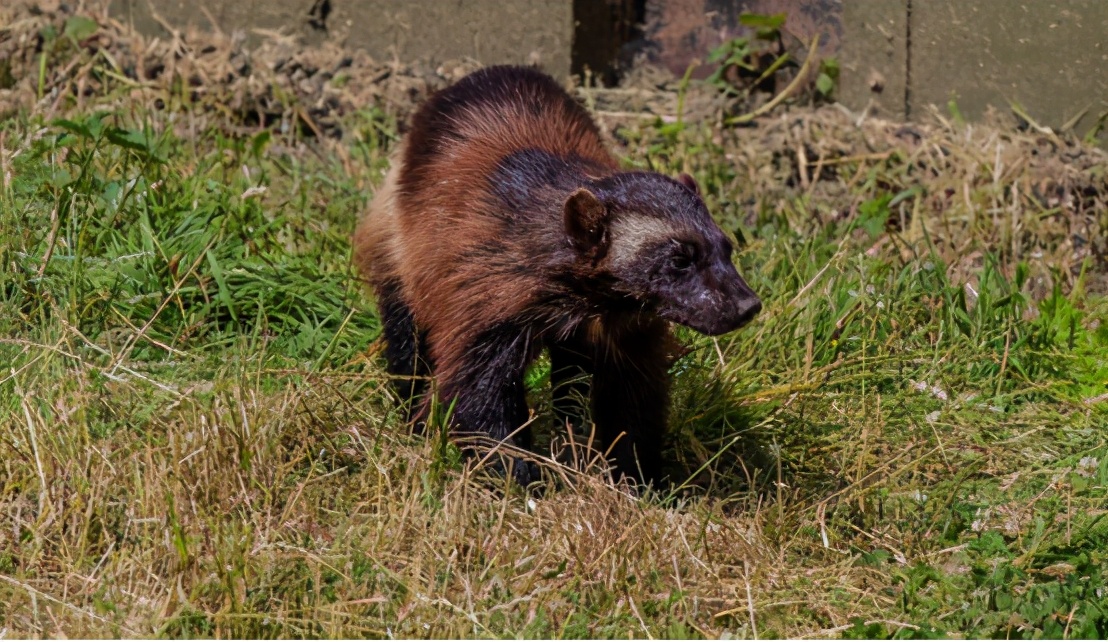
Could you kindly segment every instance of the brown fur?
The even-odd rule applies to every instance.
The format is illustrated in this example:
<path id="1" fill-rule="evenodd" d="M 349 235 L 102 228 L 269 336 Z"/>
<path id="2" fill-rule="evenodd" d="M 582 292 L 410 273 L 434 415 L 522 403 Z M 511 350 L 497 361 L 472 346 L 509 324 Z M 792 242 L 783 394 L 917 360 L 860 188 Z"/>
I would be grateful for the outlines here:
<path id="1" fill-rule="evenodd" d="M 383 184 L 357 228 L 354 236 L 355 264 L 375 288 L 381 281 L 398 279 L 404 292 L 421 294 L 405 298 L 418 327 L 426 330 L 430 356 L 440 374 L 448 377 L 465 358 L 465 351 L 476 333 L 531 306 L 530 294 L 540 290 L 542 276 L 534 273 L 487 287 L 483 277 L 488 266 L 463 260 L 466 251 L 481 240 L 500 235 L 493 220 L 466 215 L 481 208 L 487 196 L 486 181 L 503 158 L 516 151 L 539 148 L 561 156 L 576 155 L 594 162 L 609 173 L 618 170 L 618 163 L 607 150 L 594 123 L 579 109 L 569 109 L 565 103 L 552 103 L 539 94 L 510 105 L 479 104 L 466 108 L 458 120 L 463 138 L 450 144 L 430 159 L 414 158 L 411 150 L 423 137 L 418 116 Z M 541 101 L 539 111 L 527 111 L 524 102 L 530 100 Z M 410 170 L 418 162 L 421 170 L 417 173 Z"/>
<path id="2" fill-rule="evenodd" d="M 459 396 L 457 419 L 463 432 L 477 432 L 502 440 L 526 418 L 521 370 L 548 345 L 557 370 L 564 363 L 593 373 L 594 415 L 602 415 L 612 434 L 621 420 L 615 407 L 597 406 L 596 394 L 608 389 L 615 405 L 637 404 L 627 410 L 625 420 L 642 422 L 645 441 L 659 439 L 668 400 L 666 372 L 675 343 L 666 323 L 649 313 L 629 294 L 613 295 L 605 284 L 612 280 L 610 250 L 620 269 L 635 271 L 634 257 L 681 228 L 663 218 L 639 221 L 631 213 L 613 223 L 613 204 L 599 201 L 591 189 L 605 179 L 620 181 L 617 162 L 606 149 L 590 116 L 548 77 L 522 68 L 489 68 L 434 96 L 417 114 L 386 178 L 354 234 L 354 262 L 376 292 L 390 346 L 390 371 L 400 376 L 434 373 L 444 402 Z M 693 183 L 638 177 L 659 184 L 664 197 L 701 204 Z M 629 475 L 644 445 L 632 435 L 617 460 Z M 656 478 L 657 453 L 652 451 L 646 478 Z M 614 232 L 628 237 L 625 246 L 609 238 Z M 636 433 L 634 424 L 620 431 Z"/>

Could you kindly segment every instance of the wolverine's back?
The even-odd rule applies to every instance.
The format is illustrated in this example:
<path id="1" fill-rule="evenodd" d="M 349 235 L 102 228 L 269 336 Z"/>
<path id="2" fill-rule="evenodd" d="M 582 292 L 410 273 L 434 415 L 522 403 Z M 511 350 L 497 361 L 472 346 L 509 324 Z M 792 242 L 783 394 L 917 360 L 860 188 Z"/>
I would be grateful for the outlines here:
<path id="1" fill-rule="evenodd" d="M 550 169 L 525 167 L 507 177 L 503 169 L 508 158 L 531 154 L 572 164 L 575 176 L 583 171 L 596 176 L 617 172 L 618 164 L 604 146 L 597 127 L 586 110 L 551 77 L 526 67 L 498 66 L 481 69 L 431 97 L 415 115 L 390 172 L 355 234 L 355 260 L 375 288 L 397 287 L 418 325 L 442 340 L 437 345 L 457 345 L 478 318 L 483 325 L 526 308 L 546 277 L 532 260 L 536 249 L 551 245 L 547 237 L 562 234 L 561 199 L 550 213 L 542 207 L 520 206 L 511 193 L 544 184 Z M 559 168 L 554 178 L 563 178 L 568 172 Z"/>
<path id="2" fill-rule="evenodd" d="M 588 112 L 550 77 L 534 69 L 522 67 L 496 66 L 477 71 L 433 96 L 414 116 L 402 160 L 403 168 L 399 186 L 404 197 L 429 188 L 447 177 L 471 176 L 476 179 L 488 178 L 503 158 L 517 151 L 533 149 L 564 157 L 572 157 L 614 168 L 617 164 L 604 147 L 597 129 Z"/>

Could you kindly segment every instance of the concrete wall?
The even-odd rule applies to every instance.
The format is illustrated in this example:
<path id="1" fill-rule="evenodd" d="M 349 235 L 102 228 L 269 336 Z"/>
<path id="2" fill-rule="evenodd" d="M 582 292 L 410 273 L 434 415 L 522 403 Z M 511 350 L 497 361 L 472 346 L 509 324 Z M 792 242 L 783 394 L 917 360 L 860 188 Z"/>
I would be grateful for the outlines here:
<path id="1" fill-rule="evenodd" d="M 990 104 L 1004 111 L 1016 103 L 1039 123 L 1057 129 L 1067 126 L 1084 136 L 1108 110 L 1108 0 L 1037 0 L 1019 3 L 1012 0 L 646 0 L 647 25 L 644 36 L 648 58 L 678 74 L 698 63 L 697 75 L 706 75 L 710 68 L 702 63 L 711 50 L 728 39 L 747 34 L 737 21 L 740 13 L 786 13 L 785 36 L 807 43 L 818 34 L 821 54 L 837 56 L 842 70 L 837 98 L 850 107 L 896 120 L 922 115 L 933 104 L 945 111 L 951 100 L 968 119 L 979 118 Z M 1101 142 L 1108 142 L 1108 132 L 1101 134 Z"/>
<path id="2" fill-rule="evenodd" d="M 1067 124 L 1083 136 L 1108 109 L 1108 0 L 661 0 L 183 0 L 111 0 L 114 13 L 148 31 L 162 31 L 161 22 L 176 25 L 218 23 L 223 30 L 280 29 L 300 35 L 307 45 L 328 40 L 347 46 L 364 48 L 376 58 L 444 60 L 469 56 L 485 63 L 538 63 L 553 74 L 563 77 L 586 66 L 603 73 L 603 61 L 635 51 L 679 74 L 725 40 L 745 34 L 737 19 L 742 12 L 789 14 L 785 32 L 797 44 L 821 36 L 820 54 L 838 56 L 842 70 L 837 98 L 853 109 L 871 108 L 879 116 L 901 119 L 921 115 L 930 103 L 944 107 L 953 99 L 966 118 L 977 118 L 990 104 L 1002 109 L 1018 102 L 1038 123 L 1058 129 Z M 161 20 L 152 17 L 149 7 L 155 6 Z"/>
<path id="3" fill-rule="evenodd" d="M 549 72 L 564 77 L 570 73 L 574 26 L 572 2 L 563 0 L 112 0 L 110 11 L 149 33 L 165 32 L 163 22 L 178 28 L 191 24 L 209 29 L 213 20 L 225 32 L 241 29 L 255 39 L 252 29 L 282 30 L 300 36 L 307 45 L 329 40 L 345 46 L 364 49 L 377 60 L 429 60 L 437 62 L 471 56 L 484 63 L 538 63 Z M 151 14 L 151 5 L 158 15 Z"/>
<path id="4" fill-rule="evenodd" d="M 931 105 L 939 105 L 945 114 L 951 100 L 968 119 L 979 118 L 990 105 L 1005 111 L 1015 103 L 1040 124 L 1058 129 L 1068 126 L 1079 135 L 1085 135 L 1108 110 L 1108 3 L 1103 0 L 1041 0 L 1034 2 L 1010 2 L 1006 0 L 844 0 L 844 46 L 840 56 L 843 67 L 841 101 L 858 110 L 871 101 L 884 116 L 912 118 L 921 115 Z M 873 79 L 882 79 L 885 85 L 878 92 Z M 1108 133 L 1101 132 L 1100 143 L 1108 143 Z"/>
<path id="5" fill-rule="evenodd" d="M 911 3 L 907 110 L 910 117 L 929 104 L 944 105 L 953 98 L 966 118 L 977 118 L 988 104 L 1003 106 L 1016 101 L 1033 117 L 1056 129 L 1076 118 L 1074 130 L 1082 134 L 1092 126 L 1099 114 L 1108 111 L 1108 3 L 1103 0 L 1059 0 L 1031 2 L 1006 2 L 1002 0 L 964 0 L 941 2 L 915 0 Z"/>
<path id="6" fill-rule="evenodd" d="M 909 0 L 846 0 L 843 10 L 842 25 L 844 36 L 841 50 L 837 53 L 840 64 L 839 100 L 851 107 L 859 110 L 868 106 L 881 116 L 894 119 L 905 119 L 907 111 L 908 81 L 907 76 L 908 42 L 907 9 Z"/>

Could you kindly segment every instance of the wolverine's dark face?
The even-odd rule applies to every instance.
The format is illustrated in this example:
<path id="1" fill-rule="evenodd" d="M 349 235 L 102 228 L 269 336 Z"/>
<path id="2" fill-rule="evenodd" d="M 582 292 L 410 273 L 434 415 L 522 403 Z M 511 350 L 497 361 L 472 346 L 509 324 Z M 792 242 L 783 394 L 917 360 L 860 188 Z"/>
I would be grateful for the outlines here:
<path id="1" fill-rule="evenodd" d="M 737 329 L 751 320 L 761 309 L 761 301 L 740 276 L 731 261 L 732 245 L 723 235 L 698 235 L 682 234 L 666 240 L 653 242 L 637 252 L 636 266 L 624 273 L 621 280 L 631 285 L 638 298 L 652 305 L 662 317 L 709 335 L 718 335 Z"/>
<path id="2" fill-rule="evenodd" d="M 761 301 L 740 276 L 731 260 L 733 249 L 730 241 L 711 218 L 692 179 L 686 176 L 676 181 L 657 174 L 627 173 L 598 181 L 593 199 L 575 194 L 567 204 L 567 227 L 573 236 L 573 211 L 592 208 L 591 215 L 576 219 L 587 221 L 579 230 L 585 232 L 585 240 L 595 239 L 593 249 L 611 277 L 617 294 L 630 297 L 662 317 L 706 334 L 717 335 L 735 330 L 750 321 L 761 310 Z"/>

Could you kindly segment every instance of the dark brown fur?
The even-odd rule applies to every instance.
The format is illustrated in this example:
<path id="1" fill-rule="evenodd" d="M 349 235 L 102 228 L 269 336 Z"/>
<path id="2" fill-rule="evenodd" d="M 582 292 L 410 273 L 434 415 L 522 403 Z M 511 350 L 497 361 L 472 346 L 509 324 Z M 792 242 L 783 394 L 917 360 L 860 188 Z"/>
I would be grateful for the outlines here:
<path id="1" fill-rule="evenodd" d="M 390 372 L 398 377 L 401 393 L 409 399 L 423 394 L 420 378 L 433 373 L 442 402 L 455 401 L 454 431 L 504 440 L 528 420 L 523 381 L 524 368 L 546 347 L 550 350 L 556 399 L 584 389 L 579 373 L 591 374 L 591 414 L 620 471 L 643 481 L 656 481 L 662 472 L 659 452 L 668 406 L 668 356 L 674 345 L 666 317 L 711 332 L 732 330 L 757 313 L 757 299 L 729 264 L 730 245 L 709 218 L 690 178 L 677 181 L 649 173 L 621 173 L 588 113 L 549 77 L 532 69 L 494 66 L 474 73 L 433 97 L 417 112 L 398 158 L 354 235 L 355 262 L 375 291 L 384 326 Z M 558 418 L 578 419 L 580 414 L 558 403 Z M 517 465 L 516 479 L 529 482 L 532 471 Z M 691 253 L 688 261 L 670 254 Z M 517 443 L 529 446 L 528 432 Z"/>

